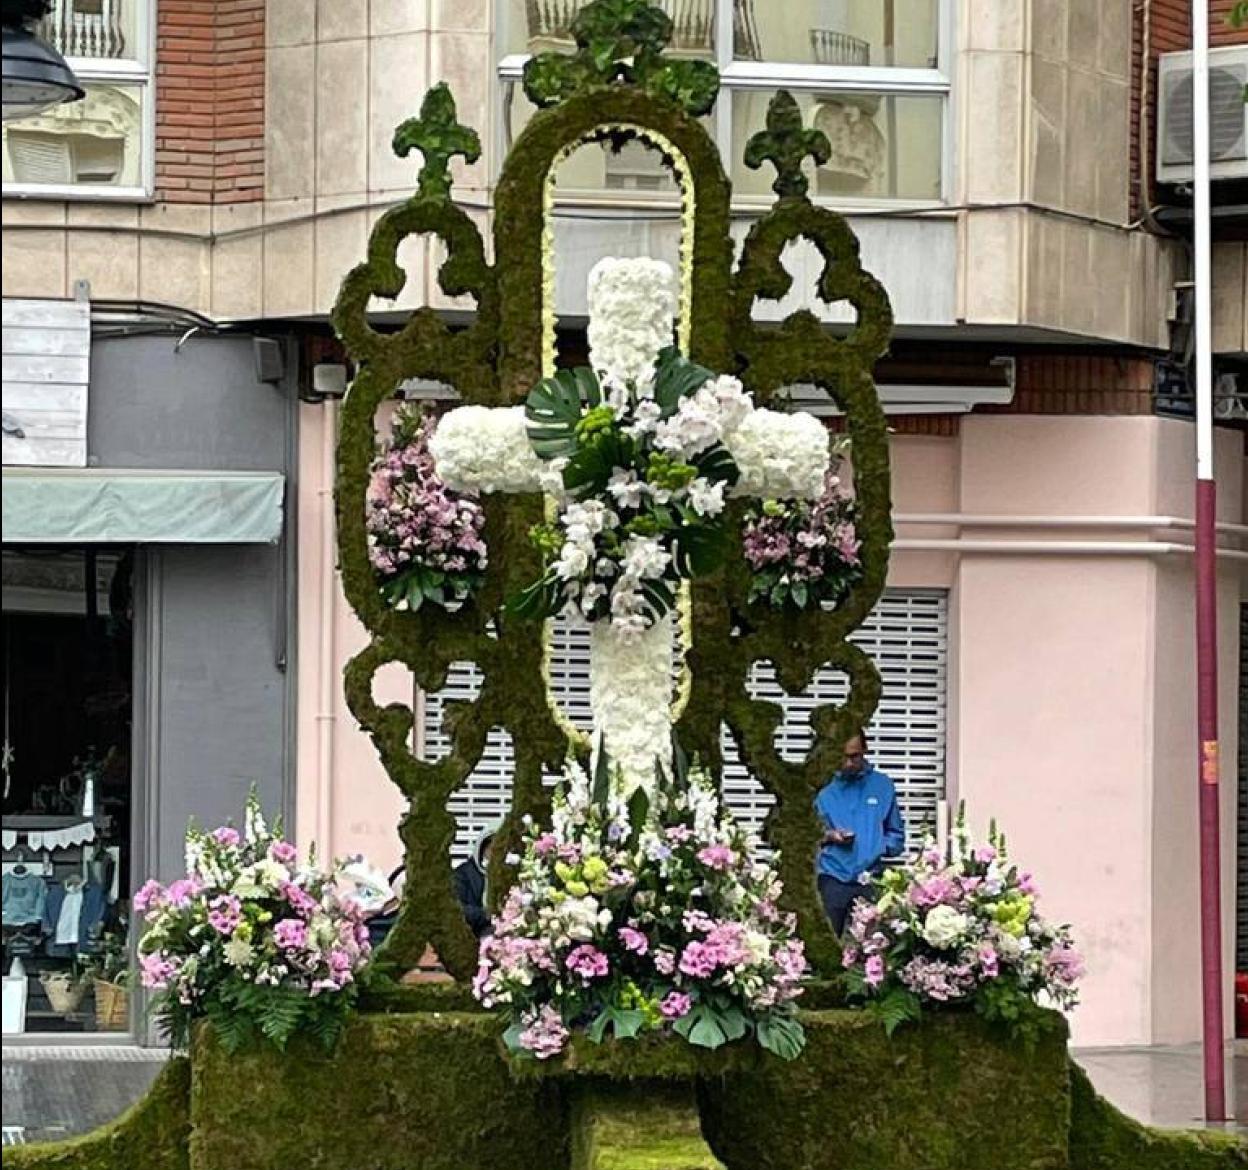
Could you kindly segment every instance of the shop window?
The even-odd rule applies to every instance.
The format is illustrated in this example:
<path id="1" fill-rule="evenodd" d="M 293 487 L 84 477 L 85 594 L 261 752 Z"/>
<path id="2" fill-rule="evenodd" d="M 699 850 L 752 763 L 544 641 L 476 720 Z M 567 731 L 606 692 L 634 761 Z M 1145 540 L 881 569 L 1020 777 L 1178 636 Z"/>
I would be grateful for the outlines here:
<path id="1" fill-rule="evenodd" d="M 130 755 L 132 712 L 132 553 L 123 550 L 23 551 L 3 551 L 4 744 L 3 749 L 3 1028 L 5 1035 L 129 1032 L 128 957 L 132 775 Z"/>
<path id="2" fill-rule="evenodd" d="M 5 194 L 142 198 L 151 193 L 154 138 L 150 41 L 152 22 L 152 0 L 53 0 L 50 13 L 39 23 L 38 32 L 65 56 L 87 92 L 82 101 L 58 105 L 38 116 L 3 125 L 3 181 Z"/>

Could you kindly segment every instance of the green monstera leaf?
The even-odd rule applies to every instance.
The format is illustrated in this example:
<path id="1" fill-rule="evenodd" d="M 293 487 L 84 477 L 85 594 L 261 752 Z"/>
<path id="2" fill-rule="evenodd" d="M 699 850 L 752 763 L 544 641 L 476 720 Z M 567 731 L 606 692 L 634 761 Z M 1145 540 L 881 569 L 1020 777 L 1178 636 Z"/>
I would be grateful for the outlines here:
<path id="1" fill-rule="evenodd" d="M 576 428 L 582 417 L 583 404 L 587 402 L 591 408 L 601 404 L 601 392 L 596 375 L 589 368 L 582 367 L 572 370 L 560 370 L 554 376 L 544 379 L 529 393 L 525 406 L 529 437 L 538 456 L 544 459 L 572 456 L 579 450 Z"/>

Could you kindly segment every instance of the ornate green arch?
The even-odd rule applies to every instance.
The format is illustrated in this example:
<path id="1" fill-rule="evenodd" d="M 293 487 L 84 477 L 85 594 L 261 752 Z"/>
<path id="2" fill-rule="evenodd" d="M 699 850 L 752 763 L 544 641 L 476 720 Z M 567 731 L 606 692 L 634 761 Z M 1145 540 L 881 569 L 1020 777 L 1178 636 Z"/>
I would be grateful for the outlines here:
<path id="1" fill-rule="evenodd" d="M 474 221 L 451 202 L 448 163 L 457 153 L 474 162 L 480 149 L 475 133 L 457 123 L 453 101 L 443 85 L 429 91 L 420 114 L 396 132 L 396 150 L 421 149 L 424 161 L 418 192 L 375 226 L 366 260 L 345 279 L 332 320 L 359 366 L 343 411 L 337 494 L 340 563 L 346 592 L 372 642 L 346 669 L 346 691 L 351 711 L 373 739 L 387 771 L 411 803 L 401 827 L 408 878 L 401 914 L 381 956 L 403 970 L 431 943 L 453 975 L 464 980 L 475 970 L 475 944 L 451 895 L 446 860 L 455 825 L 445 805 L 479 762 L 492 727 L 508 732 L 515 751 L 514 804 L 494 857 L 507 852 L 524 813 L 541 815 L 548 805 L 542 769 L 557 769 L 571 744 L 542 687 L 542 639 L 503 612 L 503 601 L 539 572 L 526 532 L 543 514 L 537 495 L 485 501 L 490 564 L 484 588 L 460 611 L 390 612 L 380 598 L 368 560 L 364 510 L 377 407 L 408 377 L 450 382 L 466 403 L 493 406 L 520 401 L 553 363 L 552 273 L 548 213 L 554 174 L 561 159 L 584 142 L 640 137 L 666 154 L 682 183 L 685 212 L 682 342 L 695 360 L 711 368 L 739 374 L 760 403 L 797 381 L 824 387 L 844 412 L 852 442 L 865 574 L 848 599 L 833 612 L 790 614 L 747 602 L 749 575 L 738 546 L 719 575 L 693 585 L 689 692 L 677 727 L 684 744 L 718 770 L 721 730 L 726 725 L 746 766 L 777 799 L 766 832 L 782 853 L 782 877 L 812 958 L 825 972 L 835 968 L 839 952 L 819 906 L 811 862 L 821 833 L 811 806 L 853 728 L 868 722 L 879 700 L 880 679 L 872 660 L 846 640 L 873 608 L 884 587 L 891 537 L 887 432 L 870 371 L 887 344 L 892 317 L 881 285 L 862 269 L 857 241 L 842 217 L 809 201 L 802 166 L 806 156 L 826 157 L 827 139 L 803 128 L 796 104 L 784 93 L 773 102 L 766 131 L 751 140 L 746 162 L 775 166 L 777 204 L 751 227 L 734 272 L 729 185 L 715 145 L 697 120 L 713 106 L 718 78 L 709 64 L 663 57 L 671 20 L 643 0 L 595 0 L 578 17 L 576 54 L 542 54 L 526 66 L 526 90 L 539 107 L 508 156 L 496 193 L 493 267 Z M 476 701 L 447 705 L 451 753 L 436 764 L 416 759 L 410 748 L 414 714 L 403 706 L 379 707 L 372 694 L 375 672 L 392 661 L 408 667 L 424 690 L 440 690 L 452 663 L 474 662 L 484 679 Z M 448 251 L 438 279 L 448 295 L 472 295 L 478 308 L 471 326 L 453 331 L 429 308 L 418 309 L 397 333 L 379 333 L 367 320 L 370 298 L 397 296 L 404 283 L 397 247 L 411 234 L 437 236 Z M 783 689 L 796 694 L 825 666 L 849 676 L 849 699 L 814 713 L 814 746 L 803 761 L 785 760 L 773 746 L 781 708 L 750 696 L 750 669 L 769 660 Z M 755 301 L 781 299 L 792 284 L 781 258 L 787 244 L 809 239 L 824 258 L 817 291 L 824 302 L 849 301 L 858 319 L 845 337 L 835 337 L 809 312 L 797 312 L 775 327 L 754 321 Z"/>

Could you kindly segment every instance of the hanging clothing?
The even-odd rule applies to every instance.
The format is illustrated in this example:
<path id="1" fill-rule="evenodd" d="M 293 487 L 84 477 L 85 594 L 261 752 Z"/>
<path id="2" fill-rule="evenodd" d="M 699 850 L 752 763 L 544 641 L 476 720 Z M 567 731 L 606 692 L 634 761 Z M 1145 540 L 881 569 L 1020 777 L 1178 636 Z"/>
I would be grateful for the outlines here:
<path id="1" fill-rule="evenodd" d="M 47 886 L 43 877 L 28 870 L 20 873 L 13 871 L 4 874 L 0 888 L 0 919 L 4 925 L 14 926 L 43 921 L 46 906 Z"/>
<path id="2" fill-rule="evenodd" d="M 59 882 L 53 882 L 48 889 L 43 919 L 45 932 L 54 936 L 47 941 L 46 949 L 49 956 L 64 956 L 74 951 L 89 951 L 95 948 L 99 931 L 107 906 L 107 892 L 94 882 L 81 884 L 74 890 Z M 66 910 L 66 903 L 77 901 L 77 910 Z"/>
<path id="3" fill-rule="evenodd" d="M 79 938 L 79 920 L 81 916 L 83 901 L 83 890 L 80 884 L 71 888 L 67 885 L 64 889 L 63 899 L 57 916 L 53 942 L 58 945 L 77 945 Z"/>

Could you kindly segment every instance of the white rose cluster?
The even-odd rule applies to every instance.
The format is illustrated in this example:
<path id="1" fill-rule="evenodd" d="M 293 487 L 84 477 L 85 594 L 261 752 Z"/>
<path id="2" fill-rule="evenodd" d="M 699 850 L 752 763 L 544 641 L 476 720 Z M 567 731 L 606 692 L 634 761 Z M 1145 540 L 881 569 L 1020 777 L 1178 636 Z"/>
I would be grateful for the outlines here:
<path id="1" fill-rule="evenodd" d="M 536 455 L 530 441 L 523 407 L 495 408 L 464 406 L 448 412 L 440 421 L 428 444 L 439 477 L 451 490 L 482 493 L 497 492 L 522 493 L 542 490 L 543 477 L 548 474 L 549 466 Z"/>
<path id="2" fill-rule="evenodd" d="M 759 408 L 746 415 L 725 441 L 741 473 L 739 480 L 733 489 L 733 495 L 779 499 L 799 498 L 818 499 L 822 494 L 830 460 L 828 432 L 817 418 L 803 411 L 791 414 Z"/>
<path id="3" fill-rule="evenodd" d="M 640 397 L 648 396 L 655 359 L 661 350 L 672 343 L 674 321 L 678 304 L 674 275 L 668 264 L 645 257 L 623 259 L 610 257 L 597 262 L 590 274 L 588 284 L 589 321 L 587 335 L 593 368 L 615 389 L 617 397 L 630 382 Z"/>
<path id="4" fill-rule="evenodd" d="M 620 768 L 620 795 L 627 796 L 640 787 L 653 791 L 656 763 L 670 773 L 671 761 L 670 717 L 673 665 L 673 615 L 667 612 L 639 636 L 631 637 L 607 621 L 595 623 L 591 635 L 590 700 L 594 725 L 611 760 Z"/>

